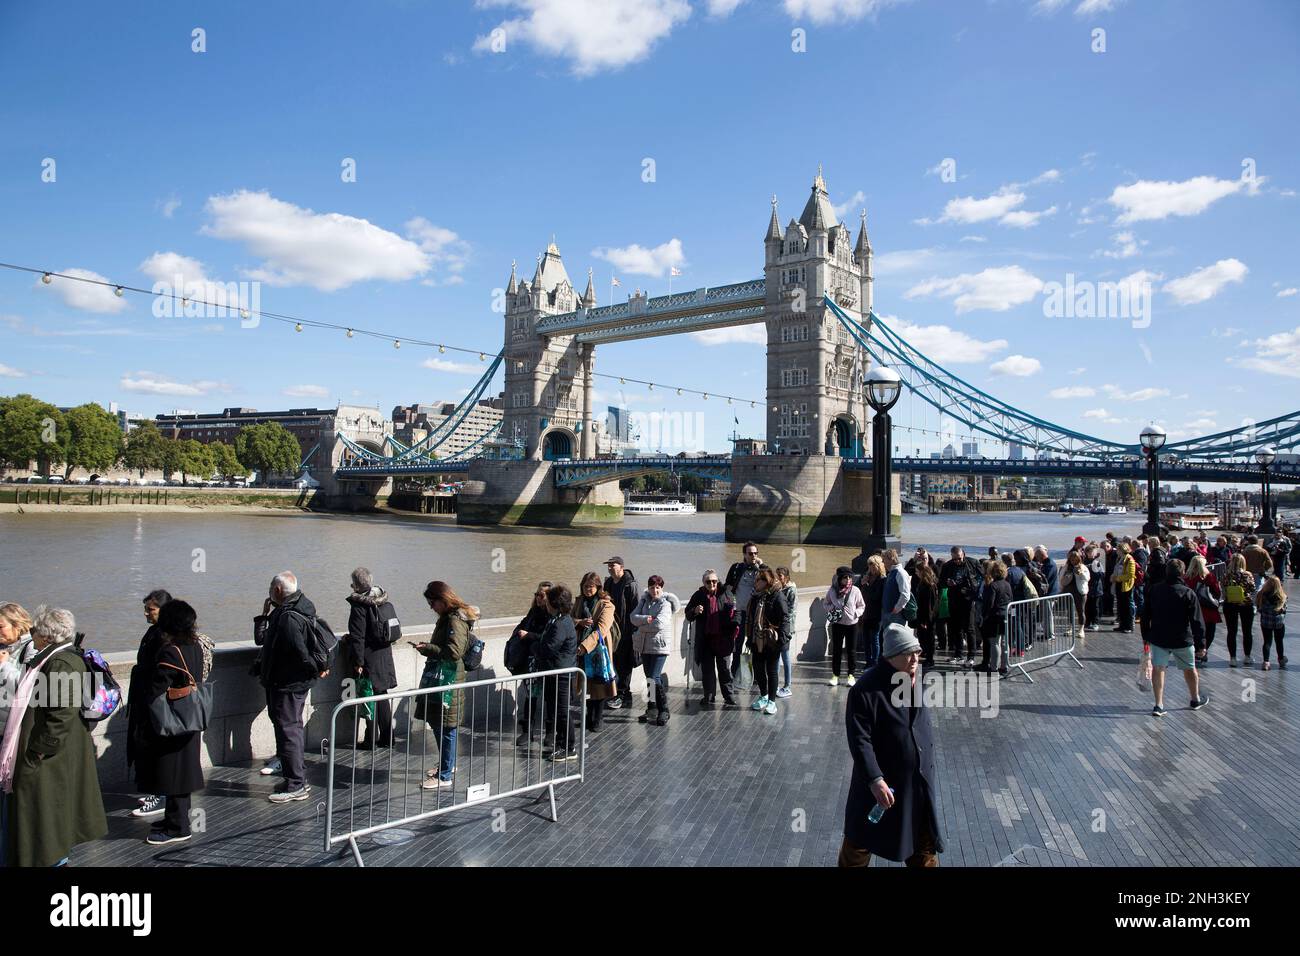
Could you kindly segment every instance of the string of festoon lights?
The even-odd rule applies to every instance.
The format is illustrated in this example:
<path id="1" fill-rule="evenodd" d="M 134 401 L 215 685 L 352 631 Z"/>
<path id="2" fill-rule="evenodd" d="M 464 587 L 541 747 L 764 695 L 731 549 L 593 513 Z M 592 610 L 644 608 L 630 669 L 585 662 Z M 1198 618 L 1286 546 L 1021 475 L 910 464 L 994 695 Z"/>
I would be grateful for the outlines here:
<path id="1" fill-rule="evenodd" d="M 128 292 L 181 303 L 182 310 L 192 305 L 209 307 L 238 313 L 241 321 L 255 317 L 292 325 L 298 334 L 308 328 L 341 331 L 350 339 L 359 336 L 389 341 L 396 350 L 405 345 L 437 349 L 440 354 L 452 352 L 478 356 L 479 362 L 487 362 L 490 355 L 494 357 L 496 353 L 382 332 L 357 326 L 350 326 L 264 310 L 233 306 L 227 302 L 215 302 L 192 296 L 159 290 L 142 288 L 123 283 L 63 273 L 53 270 L 0 262 L 0 268 L 37 275 L 46 286 L 57 279 L 110 288 L 119 299 Z M 616 379 L 619 385 L 644 385 L 650 393 L 660 388 L 666 394 L 674 393 L 678 396 L 699 395 L 704 400 L 716 399 L 725 401 L 726 405 L 747 404 L 754 409 L 759 403 L 755 400 L 650 381 L 611 373 L 593 372 L 593 377 Z"/>

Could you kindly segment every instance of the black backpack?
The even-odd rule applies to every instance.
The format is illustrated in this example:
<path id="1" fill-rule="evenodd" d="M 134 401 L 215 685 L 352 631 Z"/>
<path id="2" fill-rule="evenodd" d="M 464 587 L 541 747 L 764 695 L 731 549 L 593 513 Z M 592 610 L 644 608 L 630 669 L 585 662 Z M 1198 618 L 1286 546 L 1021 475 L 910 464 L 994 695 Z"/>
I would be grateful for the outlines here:
<path id="1" fill-rule="evenodd" d="M 462 662 L 467 672 L 479 669 L 482 665 L 482 657 L 485 646 L 483 641 L 477 638 L 474 633 L 474 623 L 472 620 L 469 624 L 469 631 L 467 648 L 462 658 Z"/>
<path id="2" fill-rule="evenodd" d="M 324 672 L 330 669 L 332 659 L 339 642 L 332 629 L 324 619 L 317 616 L 309 617 L 296 610 L 291 611 L 309 623 L 306 639 L 307 652 L 318 672 Z"/>
<path id="3" fill-rule="evenodd" d="M 1029 567 L 1025 568 L 1026 575 L 1032 583 L 1039 597 L 1048 596 L 1048 587 L 1046 578 L 1040 570 L 1031 564 Z"/>
<path id="4" fill-rule="evenodd" d="M 373 607 L 374 615 L 371 620 L 372 640 L 378 645 L 392 645 L 401 640 L 402 636 L 401 626 L 394 607 L 391 602 L 386 602 Z"/>

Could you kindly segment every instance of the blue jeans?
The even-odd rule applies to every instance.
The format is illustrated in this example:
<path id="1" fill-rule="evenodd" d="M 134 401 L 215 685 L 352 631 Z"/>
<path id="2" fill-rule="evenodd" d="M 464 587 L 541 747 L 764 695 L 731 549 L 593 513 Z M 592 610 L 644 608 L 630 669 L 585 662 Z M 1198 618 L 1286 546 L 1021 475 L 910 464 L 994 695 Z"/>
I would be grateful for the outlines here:
<path id="1" fill-rule="evenodd" d="M 642 659 L 642 666 L 647 682 L 660 687 L 664 686 L 662 676 L 667 660 L 667 655 L 661 654 L 643 654 Z"/>
<path id="2" fill-rule="evenodd" d="M 864 648 L 864 669 L 871 669 L 879 660 L 881 649 L 881 638 L 882 630 L 885 625 L 883 621 L 871 629 L 864 628 L 863 638 Z"/>
<path id="3" fill-rule="evenodd" d="M 790 673 L 791 671 L 789 645 L 785 645 L 780 653 L 780 659 L 783 676 L 782 686 L 789 688 L 790 683 Z"/>
<path id="4" fill-rule="evenodd" d="M 451 781 L 456 762 L 456 753 L 458 726 L 444 726 L 441 733 L 439 768 L 439 778 L 444 781 Z"/>

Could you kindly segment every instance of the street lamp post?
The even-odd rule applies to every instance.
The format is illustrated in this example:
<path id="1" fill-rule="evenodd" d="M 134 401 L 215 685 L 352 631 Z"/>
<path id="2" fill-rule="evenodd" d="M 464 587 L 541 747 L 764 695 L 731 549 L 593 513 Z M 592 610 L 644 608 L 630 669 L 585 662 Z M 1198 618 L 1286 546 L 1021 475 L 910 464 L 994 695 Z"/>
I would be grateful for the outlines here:
<path id="1" fill-rule="evenodd" d="M 876 413 L 873 420 L 872 451 L 872 531 L 863 543 L 862 552 L 853 562 L 854 571 L 865 571 L 866 563 L 870 556 L 891 548 L 901 548 L 901 540 L 889 533 L 892 510 L 891 421 L 888 413 L 900 397 L 902 384 L 900 376 L 891 369 L 876 365 L 862 378 L 867 400 Z"/>
<path id="2" fill-rule="evenodd" d="M 1256 451 L 1256 460 L 1262 469 L 1261 486 L 1261 496 L 1262 518 L 1256 530 L 1258 534 L 1271 535 L 1277 533 L 1272 519 L 1271 486 L 1269 475 L 1269 466 L 1276 460 L 1276 451 L 1270 446 L 1263 446 Z"/>
<path id="3" fill-rule="evenodd" d="M 1165 430 L 1152 423 L 1141 430 L 1140 442 L 1147 459 L 1148 516 L 1142 531 L 1146 534 L 1156 534 L 1160 533 L 1159 516 L 1159 450 L 1164 446 L 1167 436 Z"/>

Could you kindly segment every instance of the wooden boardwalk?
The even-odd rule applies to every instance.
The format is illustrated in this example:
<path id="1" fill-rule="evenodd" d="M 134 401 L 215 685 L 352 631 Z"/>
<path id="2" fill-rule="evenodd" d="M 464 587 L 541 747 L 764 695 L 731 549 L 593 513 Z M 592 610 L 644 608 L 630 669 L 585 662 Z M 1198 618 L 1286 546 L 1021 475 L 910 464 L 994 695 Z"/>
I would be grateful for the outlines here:
<path id="1" fill-rule="evenodd" d="M 1243 866 L 1300 864 L 1300 817 L 1293 809 L 1300 787 L 1300 661 L 1290 670 L 1261 671 L 1257 627 L 1254 670 L 1229 669 L 1221 626 L 1203 682 L 1213 697 L 1207 709 L 1191 713 L 1181 677 L 1171 673 L 1164 720 L 1150 717 L 1151 697 L 1135 687 L 1138 638 L 1098 631 L 1087 637 L 1082 670 L 1066 659 L 1036 669 L 1032 685 L 1022 678 L 1000 682 L 997 716 L 981 716 L 977 709 L 939 708 L 934 710 L 947 866 Z M 468 808 L 415 826 L 415 839 L 396 847 L 361 843 L 367 865 L 618 866 L 827 866 L 835 863 L 850 772 L 842 714 L 847 689 L 826 687 L 827 664 L 797 665 L 793 695 L 773 718 L 750 711 L 685 707 L 683 688 L 673 688 L 673 717 L 666 728 L 637 724 L 635 714 L 613 713 L 587 750 L 586 781 L 559 787 L 560 824 L 548 821 L 545 804 L 524 797 Z M 264 799 L 275 781 L 247 768 L 220 768 L 195 800 L 204 828 L 190 843 L 154 849 L 143 842 L 148 825 L 130 818 L 133 795 L 107 793 L 110 836 L 73 852 L 74 865 L 217 866 L 352 865 L 347 850 L 322 851 L 325 761 L 309 757 L 312 801 L 275 807 Z M 382 785 L 418 801 L 419 760 L 408 772 L 396 764 Z M 1290 581 L 1293 603 L 1300 605 L 1300 590 Z M 1290 640 L 1300 648 L 1300 625 Z"/>

